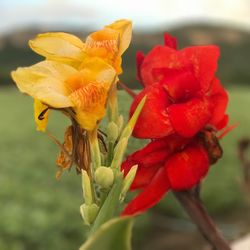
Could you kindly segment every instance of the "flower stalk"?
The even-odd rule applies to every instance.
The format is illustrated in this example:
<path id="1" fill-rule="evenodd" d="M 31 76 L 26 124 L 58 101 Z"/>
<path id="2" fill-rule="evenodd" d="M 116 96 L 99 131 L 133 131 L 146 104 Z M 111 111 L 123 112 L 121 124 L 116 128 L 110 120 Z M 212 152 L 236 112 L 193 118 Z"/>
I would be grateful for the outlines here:
<path id="1" fill-rule="evenodd" d="M 199 230 L 205 238 L 215 250 L 229 250 L 231 249 L 229 245 L 221 233 L 218 229 L 213 220 L 210 216 L 202 203 L 202 202 L 199 196 L 199 191 L 192 192 L 192 190 L 186 190 L 188 191 L 174 192 L 175 196 L 180 203 L 186 211 L 187 213 L 197 226 Z"/>

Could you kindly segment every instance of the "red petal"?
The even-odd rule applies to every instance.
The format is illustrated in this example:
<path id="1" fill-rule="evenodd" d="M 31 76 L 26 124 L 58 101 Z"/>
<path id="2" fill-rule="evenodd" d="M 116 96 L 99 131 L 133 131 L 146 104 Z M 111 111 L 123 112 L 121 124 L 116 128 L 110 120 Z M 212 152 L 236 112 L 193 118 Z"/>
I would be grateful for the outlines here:
<path id="1" fill-rule="evenodd" d="M 165 169 L 161 168 L 154 177 L 149 185 L 138 195 L 129 203 L 123 212 L 122 215 L 132 215 L 139 214 L 141 213 L 158 203 L 163 196 L 169 189 L 170 188 L 169 183 L 166 177 Z"/>
<path id="2" fill-rule="evenodd" d="M 178 134 L 185 137 L 191 137 L 193 136 L 203 128 L 207 123 L 211 117 L 211 105 L 206 98 L 202 99 L 195 98 L 185 103 L 178 104 L 174 104 L 168 107 L 169 118 L 173 127 Z"/>
<path id="3" fill-rule="evenodd" d="M 176 50 L 177 48 L 177 39 L 169 34 L 167 33 L 165 33 L 164 36 L 164 42 L 165 46 L 167 46 L 171 48 Z"/>
<path id="4" fill-rule="evenodd" d="M 182 68 L 178 70 L 172 70 L 173 71 L 172 73 L 170 69 L 169 72 L 161 82 L 163 84 L 171 98 L 176 101 L 182 101 L 182 102 L 195 95 L 200 89 L 200 85 L 190 68 Z"/>
<path id="5" fill-rule="evenodd" d="M 153 178 L 159 169 L 159 168 L 163 167 L 164 163 L 163 161 L 162 164 L 157 165 L 153 165 L 146 168 L 141 166 L 139 167 L 138 167 L 137 171 L 136 176 L 130 188 L 130 190 L 142 189 L 149 185 L 151 182 Z"/>
<path id="6" fill-rule="evenodd" d="M 135 179 L 131 187 L 133 189 L 143 188 L 151 182 L 152 178 L 155 174 L 159 168 L 163 166 L 168 156 L 173 153 L 176 149 L 180 150 L 180 148 L 186 146 L 187 140 L 183 138 L 175 136 L 171 136 L 166 138 L 156 140 L 151 142 L 142 149 L 137 151 L 131 155 L 123 162 L 122 167 L 124 171 L 125 176 L 129 171 L 131 167 L 137 164 L 138 168 Z"/>
<path id="7" fill-rule="evenodd" d="M 219 47 L 211 45 L 209 46 L 195 46 L 186 48 L 179 51 L 180 61 L 182 61 L 182 64 L 186 65 L 191 63 L 193 66 L 194 72 L 196 77 L 200 83 L 201 85 L 202 90 L 205 92 L 209 89 L 211 85 L 211 81 L 213 80 L 215 73 L 217 69 L 217 63 L 219 56 Z"/>
<path id="8" fill-rule="evenodd" d="M 224 128 L 228 125 L 229 120 L 229 116 L 227 114 L 225 115 L 224 116 L 220 122 L 216 124 L 216 128 L 219 130 L 223 129 Z"/>
<path id="9" fill-rule="evenodd" d="M 157 81 L 157 79 L 152 73 L 153 69 L 156 68 L 178 68 L 181 66 L 179 60 L 178 62 L 177 54 L 176 50 L 169 48 L 171 47 L 161 46 L 157 46 L 151 50 L 145 58 L 142 64 L 141 65 L 141 77 L 143 82 L 145 86 L 151 85 Z"/>
<path id="10" fill-rule="evenodd" d="M 171 184 L 171 188 L 175 190 L 182 190 L 189 189 L 198 184 L 201 180 L 207 173 L 209 168 L 209 160 L 207 152 L 202 146 L 197 143 L 193 143 L 184 150 L 182 152 L 174 154 L 173 156 L 169 158 L 165 165 L 165 169 L 168 177 Z"/>
<path id="11" fill-rule="evenodd" d="M 134 136 L 140 138 L 148 138 L 150 139 L 155 138 L 159 138 L 164 137 L 173 133 L 174 132 L 168 117 L 167 108 L 170 103 L 167 93 L 164 89 L 160 84 L 154 84 L 147 87 L 142 91 L 135 97 L 130 110 L 130 115 L 132 115 L 141 99 L 146 95 L 147 97 L 146 101 L 139 117 L 135 126 L 133 133 Z"/>
<path id="12" fill-rule="evenodd" d="M 141 83 L 143 86 L 144 84 L 141 77 L 141 71 L 140 73 L 141 69 L 141 66 L 143 62 L 145 57 L 143 53 L 140 51 L 139 50 L 136 54 L 136 58 L 137 72 L 137 78 Z"/>
<path id="13" fill-rule="evenodd" d="M 211 120 L 210 119 L 209 123 L 217 127 L 217 129 L 219 129 L 223 128 L 222 123 L 224 126 L 224 127 L 228 124 L 225 122 L 225 112 L 227 107 L 228 101 L 228 95 L 226 91 L 222 86 L 219 80 L 215 78 L 212 83 L 213 84 L 212 87 L 210 95 L 211 101 L 213 104 L 214 108 Z M 221 120 L 223 120 L 224 118 L 224 121 Z"/>

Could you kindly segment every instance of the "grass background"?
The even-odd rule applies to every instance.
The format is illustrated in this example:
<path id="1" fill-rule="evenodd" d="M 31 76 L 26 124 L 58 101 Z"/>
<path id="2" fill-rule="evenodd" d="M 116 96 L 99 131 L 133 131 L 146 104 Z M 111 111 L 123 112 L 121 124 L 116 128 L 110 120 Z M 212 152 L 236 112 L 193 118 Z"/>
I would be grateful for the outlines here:
<path id="1" fill-rule="evenodd" d="M 45 249 L 50 250 L 58 249 L 62 250 L 77 249 L 84 240 L 85 228 L 79 214 L 79 207 L 82 202 L 82 197 L 80 179 L 73 170 L 69 173 L 65 173 L 59 182 L 55 180 L 56 167 L 55 160 L 59 150 L 48 138 L 45 134 L 36 132 L 33 120 L 33 110 L 31 98 L 22 95 L 14 88 L 1 88 L 0 95 L 0 112 L 1 116 L 0 131 L 0 249 L 17 250 Z M 238 122 L 239 126 L 223 139 L 224 157 L 219 163 L 212 167 L 202 189 L 202 196 L 208 209 L 213 215 L 220 216 L 245 208 L 245 198 L 240 185 L 241 175 L 240 166 L 237 156 L 237 142 L 241 137 L 250 136 L 249 126 L 250 122 L 249 110 L 250 104 L 250 88 L 244 87 L 234 87 L 229 90 L 230 96 L 230 102 L 228 110 L 232 123 Z M 183 213 L 169 193 L 157 207 L 153 210 L 169 216 L 183 216 Z M 51 112 L 51 118 L 49 122 L 49 129 L 57 138 L 62 139 L 64 129 L 69 122 L 58 112 Z M 138 219 L 136 231 L 138 237 L 150 227 L 150 214 Z M 119 92 L 120 98 L 121 112 L 125 115 L 132 99 L 124 93 Z M 134 139 L 130 141 L 129 151 L 138 149 L 143 142 Z"/>

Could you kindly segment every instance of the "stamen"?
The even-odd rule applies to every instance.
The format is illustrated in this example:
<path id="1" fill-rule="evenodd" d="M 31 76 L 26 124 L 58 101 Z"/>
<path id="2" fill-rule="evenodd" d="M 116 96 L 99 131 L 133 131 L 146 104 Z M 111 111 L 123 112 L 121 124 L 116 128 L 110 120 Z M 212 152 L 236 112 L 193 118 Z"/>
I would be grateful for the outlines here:
<path id="1" fill-rule="evenodd" d="M 39 115 L 38 118 L 39 120 L 43 120 L 45 117 L 44 116 L 49 109 L 50 108 L 48 108 L 44 109 Z"/>

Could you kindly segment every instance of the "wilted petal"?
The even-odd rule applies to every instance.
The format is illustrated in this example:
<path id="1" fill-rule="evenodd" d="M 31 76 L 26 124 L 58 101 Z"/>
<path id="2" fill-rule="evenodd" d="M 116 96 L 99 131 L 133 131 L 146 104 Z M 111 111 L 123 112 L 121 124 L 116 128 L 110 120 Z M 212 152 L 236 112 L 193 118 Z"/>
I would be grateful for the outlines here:
<path id="1" fill-rule="evenodd" d="M 85 46 L 83 42 L 77 37 L 73 35 L 66 33 L 59 32 L 56 32 L 52 33 L 47 33 L 39 34 L 34 40 L 30 40 L 29 43 L 30 47 L 37 53 L 45 57 L 50 60 L 66 61 L 70 61 L 74 60 L 81 61 L 84 55 L 83 51 Z"/>
<path id="2" fill-rule="evenodd" d="M 123 212 L 122 215 L 134 215 L 139 214 L 150 208 L 160 201 L 160 200 L 166 192 L 170 189 L 170 185 L 166 175 L 165 170 L 164 168 L 160 168 L 152 180 L 150 184 L 129 203 Z"/>
<path id="3" fill-rule="evenodd" d="M 13 79 L 16 83 L 21 92 L 28 94 L 34 98 L 39 100 L 45 104 L 57 108 L 61 108 L 73 106 L 71 102 L 67 96 L 67 90 L 64 81 L 71 75 L 76 73 L 76 70 L 72 67 L 68 65 L 57 62 L 49 61 L 43 61 L 41 62 L 29 67 L 19 68 L 11 74 Z"/>
<path id="4" fill-rule="evenodd" d="M 45 131 L 47 126 L 48 120 L 48 115 L 49 109 L 48 111 L 48 106 L 44 104 L 37 99 L 34 99 L 34 113 L 35 121 L 37 125 L 37 130 L 43 132 Z"/>
<path id="5" fill-rule="evenodd" d="M 189 189 L 198 184 L 202 179 L 206 175 L 209 168 L 209 160 L 207 152 L 203 146 L 195 142 L 181 152 L 177 153 L 170 157 L 164 166 L 172 189 L 177 190 L 182 190 Z"/>
<path id="6" fill-rule="evenodd" d="M 64 142 L 62 146 L 63 147 L 60 152 L 59 156 L 57 157 L 56 162 L 57 166 L 61 169 L 57 172 L 56 176 L 58 180 L 59 179 L 63 171 L 70 168 L 72 165 L 73 164 L 72 159 L 73 144 L 72 133 L 72 126 L 69 126 L 66 130 L 64 136 Z"/>

